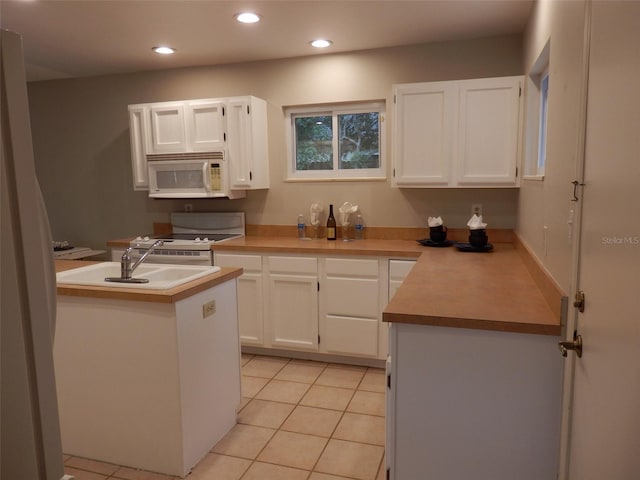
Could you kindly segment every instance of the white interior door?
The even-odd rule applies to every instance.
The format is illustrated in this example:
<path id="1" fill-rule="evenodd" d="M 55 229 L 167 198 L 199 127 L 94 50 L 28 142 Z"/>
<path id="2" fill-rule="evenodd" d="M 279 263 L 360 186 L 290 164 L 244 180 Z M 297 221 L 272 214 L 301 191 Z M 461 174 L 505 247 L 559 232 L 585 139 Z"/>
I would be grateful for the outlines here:
<path id="1" fill-rule="evenodd" d="M 638 307 L 640 286 L 640 119 L 640 2 L 607 2 L 593 1 L 592 14 L 586 140 L 580 259 L 579 288 L 586 293 L 585 311 L 577 317 L 577 332 L 581 335 L 584 346 L 582 358 L 576 359 L 568 463 L 570 480 L 637 479 L 640 474 L 640 315 Z"/>

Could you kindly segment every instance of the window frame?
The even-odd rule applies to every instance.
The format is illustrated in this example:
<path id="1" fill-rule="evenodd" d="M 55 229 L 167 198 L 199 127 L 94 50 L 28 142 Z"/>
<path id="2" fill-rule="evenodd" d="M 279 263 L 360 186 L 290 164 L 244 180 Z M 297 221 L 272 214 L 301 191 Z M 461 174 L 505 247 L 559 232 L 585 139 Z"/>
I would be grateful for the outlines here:
<path id="1" fill-rule="evenodd" d="M 538 127 L 538 141 L 536 169 L 536 175 L 544 177 L 547 154 L 547 135 L 548 113 L 549 74 L 549 69 L 548 67 L 541 73 L 539 83 L 540 101 Z"/>
<path id="2" fill-rule="evenodd" d="M 549 96 L 551 83 L 550 68 L 550 40 L 547 41 L 526 78 L 525 97 L 526 101 L 523 146 L 524 162 L 523 160 L 524 171 L 523 180 L 543 181 L 548 157 L 548 118 Z"/>
<path id="3" fill-rule="evenodd" d="M 386 130 L 385 126 L 386 106 L 384 101 L 329 104 L 289 107 L 284 108 L 285 118 L 285 128 L 287 151 L 287 174 L 286 181 L 364 181 L 387 180 L 386 145 Z M 379 116 L 379 168 L 339 169 L 339 139 L 336 133 L 338 129 L 338 116 L 344 114 L 372 113 L 377 112 Z M 300 117 L 317 116 L 321 115 L 332 116 L 332 136 L 333 168 L 329 170 L 296 170 L 295 119 Z"/>

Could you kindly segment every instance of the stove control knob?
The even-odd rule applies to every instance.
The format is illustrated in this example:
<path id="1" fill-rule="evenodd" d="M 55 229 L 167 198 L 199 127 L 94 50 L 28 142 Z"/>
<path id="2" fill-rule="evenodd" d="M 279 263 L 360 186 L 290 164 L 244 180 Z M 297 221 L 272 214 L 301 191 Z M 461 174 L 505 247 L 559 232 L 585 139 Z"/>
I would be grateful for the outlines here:
<path id="1" fill-rule="evenodd" d="M 149 239 L 148 235 L 147 237 L 146 235 L 143 239 L 144 241 L 148 241 Z"/>
<path id="2" fill-rule="evenodd" d="M 203 240 L 203 242 L 209 242 L 209 240 L 206 236 Z"/>
<path id="3" fill-rule="evenodd" d="M 136 241 L 142 241 L 142 237 L 141 236 L 137 236 L 135 240 Z"/>
<path id="4" fill-rule="evenodd" d="M 200 237 L 196 237 L 194 241 L 197 243 L 201 242 L 201 241 Z"/>

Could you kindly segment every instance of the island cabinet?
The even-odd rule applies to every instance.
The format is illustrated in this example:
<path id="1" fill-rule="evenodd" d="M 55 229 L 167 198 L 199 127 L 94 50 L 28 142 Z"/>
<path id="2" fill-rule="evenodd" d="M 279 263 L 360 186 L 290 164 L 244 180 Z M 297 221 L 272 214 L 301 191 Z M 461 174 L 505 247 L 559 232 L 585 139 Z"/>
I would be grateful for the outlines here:
<path id="1" fill-rule="evenodd" d="M 226 279 L 212 286 L 198 285 L 164 291 L 154 291 L 124 287 L 87 287 L 75 285 L 58 285 L 56 336 L 54 346 L 54 359 L 63 451 L 68 454 L 183 478 L 236 423 L 236 410 L 240 403 L 240 348 L 238 336 L 235 277 L 229 277 L 230 269 L 222 269 Z"/>
<path id="2" fill-rule="evenodd" d="M 393 85 L 394 106 L 393 145 L 393 185 L 399 187 L 491 187 L 516 187 L 519 181 L 518 172 L 520 153 L 522 89 L 522 76 L 407 84 Z"/>

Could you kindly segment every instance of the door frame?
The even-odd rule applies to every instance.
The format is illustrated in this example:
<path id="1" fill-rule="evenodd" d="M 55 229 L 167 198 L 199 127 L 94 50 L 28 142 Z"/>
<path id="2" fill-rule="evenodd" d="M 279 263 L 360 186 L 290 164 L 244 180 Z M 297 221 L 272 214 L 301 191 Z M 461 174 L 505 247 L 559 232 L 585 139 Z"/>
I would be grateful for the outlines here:
<path id="1" fill-rule="evenodd" d="M 580 266 L 582 243 L 582 225 L 585 163 L 586 159 L 586 143 L 590 59 L 592 11 L 592 0 L 585 0 L 582 61 L 582 76 L 580 88 L 580 95 L 581 101 L 579 106 L 577 126 L 576 159 L 574 167 L 574 183 L 572 190 L 573 194 L 569 200 L 570 204 L 570 210 L 569 227 L 572 231 L 572 247 L 570 296 L 568 312 L 563 330 L 563 340 L 572 341 L 578 325 L 578 309 L 572 306 L 576 293 L 580 291 Z M 575 373 L 577 356 L 571 352 L 565 359 L 564 365 L 559 462 L 558 480 L 569 480 L 569 473 L 571 442 L 572 412 Z"/>

